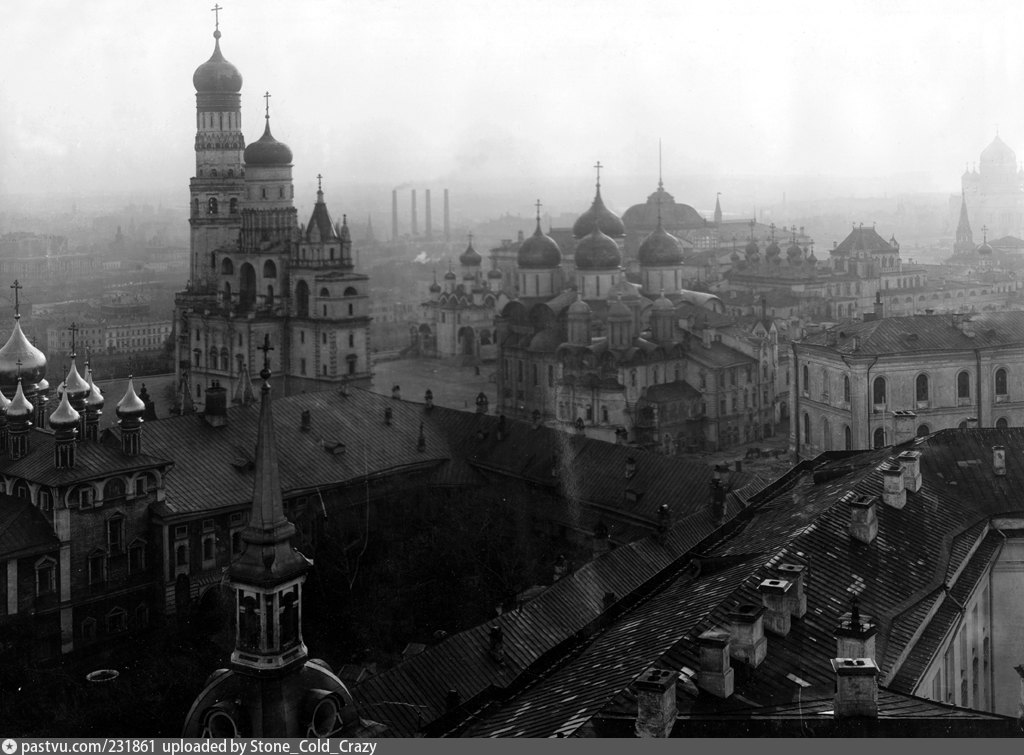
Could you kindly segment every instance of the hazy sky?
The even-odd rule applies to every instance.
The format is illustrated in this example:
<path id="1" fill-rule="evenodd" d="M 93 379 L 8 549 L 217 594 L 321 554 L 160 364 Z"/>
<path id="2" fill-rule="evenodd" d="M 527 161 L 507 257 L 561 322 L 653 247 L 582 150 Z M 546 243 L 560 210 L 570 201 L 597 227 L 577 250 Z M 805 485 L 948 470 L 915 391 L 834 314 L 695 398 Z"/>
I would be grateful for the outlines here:
<path id="1" fill-rule="evenodd" d="M 312 191 L 317 171 L 325 174 L 325 189 L 358 183 L 477 182 L 483 187 L 512 183 L 542 189 L 549 176 L 592 184 L 595 159 L 603 161 L 606 191 L 613 194 L 616 176 L 649 175 L 650 190 L 656 182 L 658 138 L 664 141 L 665 180 L 688 175 L 806 175 L 877 176 L 920 173 L 923 189 L 956 189 L 965 162 L 974 161 L 997 131 L 1024 158 L 1024 3 L 968 0 L 807 2 L 514 0 L 510 3 L 462 0 L 221 0 L 222 51 L 243 73 L 243 123 L 250 143 L 263 132 L 263 90 L 271 90 L 272 131 L 294 149 L 297 191 Z M 0 48 L 0 195 L 44 192 L 183 192 L 194 169 L 194 69 L 213 52 L 213 0 L 41 0 L 4 4 Z"/>

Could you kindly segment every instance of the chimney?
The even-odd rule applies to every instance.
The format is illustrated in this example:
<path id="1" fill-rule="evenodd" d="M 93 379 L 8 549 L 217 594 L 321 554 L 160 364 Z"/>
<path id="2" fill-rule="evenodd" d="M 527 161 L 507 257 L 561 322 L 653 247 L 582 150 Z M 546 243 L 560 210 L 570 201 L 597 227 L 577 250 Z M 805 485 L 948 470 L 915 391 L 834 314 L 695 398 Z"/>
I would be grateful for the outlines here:
<path id="1" fill-rule="evenodd" d="M 978 425 L 978 417 L 966 417 L 967 429 L 977 429 Z"/>
<path id="2" fill-rule="evenodd" d="M 641 738 L 666 738 L 671 731 L 677 715 L 676 694 L 676 684 L 678 673 L 668 669 L 651 668 L 644 672 L 635 683 L 637 695 L 637 715 L 635 727 L 635 734 Z"/>
<path id="3" fill-rule="evenodd" d="M 730 655 L 756 668 L 765 659 L 767 652 L 767 640 L 764 634 L 763 616 L 765 612 L 765 608 L 753 604 L 745 603 L 737 606 L 729 612 L 728 617 L 731 623 L 730 634 Z"/>
<path id="4" fill-rule="evenodd" d="M 791 583 L 792 587 L 787 594 L 787 605 L 791 618 L 802 618 L 807 612 L 806 586 L 809 576 L 809 569 L 806 564 L 788 563 L 781 563 L 775 567 L 775 571 L 779 574 L 781 579 Z"/>
<path id="5" fill-rule="evenodd" d="M 300 430 L 303 432 L 309 432 L 311 428 L 311 417 L 310 410 L 304 408 L 300 415 Z"/>
<path id="6" fill-rule="evenodd" d="M 903 474 L 902 465 L 895 461 L 889 461 L 882 466 L 883 484 L 883 491 L 882 498 L 884 504 L 896 509 L 902 509 L 906 503 L 906 492 Z"/>
<path id="7" fill-rule="evenodd" d="M 884 306 L 881 299 L 881 292 L 876 290 L 876 298 L 874 306 L 874 319 L 884 319 Z"/>
<path id="8" fill-rule="evenodd" d="M 429 410 L 433 408 L 433 394 L 431 389 L 426 389 L 424 397 L 425 409 Z"/>
<path id="9" fill-rule="evenodd" d="M 925 310 L 925 314 L 928 315 L 933 315 L 934 313 L 934 309 L 930 308 L 926 308 Z"/>
<path id="10" fill-rule="evenodd" d="M 697 676 L 697 683 L 700 688 L 720 698 L 729 698 L 734 690 L 734 672 L 731 667 L 730 652 L 730 632 L 719 629 L 712 629 L 704 632 L 698 637 L 700 664 L 700 670 Z"/>
<path id="11" fill-rule="evenodd" d="M 557 581 L 564 577 L 568 572 L 568 563 L 564 555 L 565 554 L 559 554 L 554 563 L 553 572 L 553 581 Z"/>
<path id="12" fill-rule="evenodd" d="M 489 630 L 489 654 L 497 663 L 504 663 L 504 652 L 503 629 L 498 625 L 492 625 Z"/>
<path id="13" fill-rule="evenodd" d="M 426 440 L 424 432 L 424 426 L 422 422 L 420 422 L 418 439 L 417 440 L 417 452 L 424 452 L 426 449 Z"/>
<path id="14" fill-rule="evenodd" d="M 845 496 L 850 506 L 850 515 L 849 532 L 851 537 L 866 544 L 872 543 L 877 534 L 878 528 L 876 505 L 877 497 L 850 492 Z"/>
<path id="15" fill-rule="evenodd" d="M 901 465 L 903 473 L 904 486 L 906 491 L 915 493 L 920 490 L 922 482 L 922 477 L 920 467 L 920 459 L 922 455 L 921 451 L 914 450 L 901 453 L 896 459 Z"/>
<path id="16" fill-rule="evenodd" d="M 393 409 L 389 406 L 384 408 L 384 421 L 387 426 L 391 424 Z"/>
<path id="17" fill-rule="evenodd" d="M 615 443 L 618 445 L 625 445 L 628 440 L 628 431 L 624 428 L 620 427 L 615 430 Z"/>
<path id="18" fill-rule="evenodd" d="M 726 492 L 719 479 L 713 477 L 710 483 L 711 514 L 715 523 L 719 524 L 723 522 L 725 517 L 725 510 Z"/>
<path id="19" fill-rule="evenodd" d="M 793 584 L 787 580 L 781 579 L 764 579 L 757 588 L 762 598 L 762 603 L 765 609 L 764 620 L 765 628 L 769 631 L 782 636 L 788 635 L 791 627 L 791 620 L 789 604 L 789 595 L 793 588 Z"/>
<path id="20" fill-rule="evenodd" d="M 461 697 L 458 691 L 453 688 L 448 690 L 445 701 L 446 709 L 447 711 L 451 711 L 459 707 L 461 703 Z"/>
<path id="21" fill-rule="evenodd" d="M 506 418 L 503 414 L 498 417 L 497 436 L 497 440 L 503 440 L 505 436 L 507 431 L 506 424 Z"/>
<path id="22" fill-rule="evenodd" d="M 395 400 L 401 400 L 401 390 L 399 384 L 394 384 L 391 390 L 391 398 Z"/>
<path id="23" fill-rule="evenodd" d="M 485 393 L 481 391 L 476 397 L 475 402 L 476 408 L 476 412 L 480 414 L 486 414 L 488 410 L 488 399 Z"/>
<path id="24" fill-rule="evenodd" d="M 861 616 L 859 609 L 859 600 L 855 594 L 851 599 L 851 611 L 844 614 L 840 617 L 840 621 L 834 632 L 837 642 L 837 657 L 875 658 L 875 636 L 877 632 L 877 626 L 870 616 Z"/>
<path id="25" fill-rule="evenodd" d="M 227 425 L 227 417 L 226 413 L 227 403 L 227 389 L 220 385 L 219 380 L 213 380 L 207 390 L 203 417 L 206 423 L 212 427 L 222 427 Z"/>
<path id="26" fill-rule="evenodd" d="M 443 199 L 443 230 L 446 243 L 450 241 L 450 226 L 449 203 L 449 190 L 444 188 Z"/>
<path id="27" fill-rule="evenodd" d="M 917 416 L 915 412 L 911 410 L 897 410 L 892 412 L 894 425 L 894 445 L 898 444 L 916 437 L 916 429 L 917 425 L 916 420 Z"/>
<path id="28" fill-rule="evenodd" d="M 961 332 L 967 337 L 972 338 L 976 336 L 975 325 L 968 314 L 968 316 L 964 316 L 960 323 Z"/>
<path id="29" fill-rule="evenodd" d="M 836 675 L 835 718 L 865 717 L 878 718 L 878 691 L 877 682 L 878 668 L 872 658 L 838 658 L 830 660 Z"/>
<path id="30" fill-rule="evenodd" d="M 398 203 L 397 190 L 393 190 L 392 195 L 392 236 L 391 240 L 394 241 L 398 239 Z"/>
<path id="31" fill-rule="evenodd" d="M 432 237 L 431 200 L 431 189 L 425 189 L 425 208 L 424 212 L 425 232 L 426 239 L 430 240 Z"/>
<path id="32" fill-rule="evenodd" d="M 411 236 L 415 239 L 418 235 L 417 205 L 416 198 L 416 190 L 412 188 L 411 193 Z"/>
<path id="33" fill-rule="evenodd" d="M 609 551 L 609 534 L 607 526 L 602 522 L 598 522 L 594 530 L 592 537 L 592 557 L 596 558 Z"/>
<path id="34" fill-rule="evenodd" d="M 993 471 L 995 476 L 1006 476 L 1005 446 L 997 445 L 992 447 L 993 457 Z"/>
<path id="35" fill-rule="evenodd" d="M 626 479 L 630 479 L 635 476 L 636 472 L 636 460 L 633 456 L 628 456 L 625 462 L 625 475 Z"/>
<path id="36" fill-rule="evenodd" d="M 672 520 L 671 512 L 667 504 L 661 504 L 658 509 L 658 533 L 659 539 L 662 543 L 671 528 Z"/>

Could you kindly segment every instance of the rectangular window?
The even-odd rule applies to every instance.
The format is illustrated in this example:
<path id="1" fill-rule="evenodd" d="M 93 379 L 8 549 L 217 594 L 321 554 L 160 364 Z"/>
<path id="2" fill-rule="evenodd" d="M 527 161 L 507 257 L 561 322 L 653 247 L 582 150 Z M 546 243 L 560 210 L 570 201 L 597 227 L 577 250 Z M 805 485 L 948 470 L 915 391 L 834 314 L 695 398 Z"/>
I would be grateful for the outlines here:
<path id="1" fill-rule="evenodd" d="M 94 501 L 94 490 L 90 487 L 79 489 L 79 504 L 81 509 L 92 508 Z"/>
<path id="2" fill-rule="evenodd" d="M 134 543 L 129 548 L 129 558 L 128 569 L 130 574 L 136 574 L 144 571 L 146 562 L 145 555 L 145 545 L 142 543 Z"/>
<path id="3" fill-rule="evenodd" d="M 215 560 L 215 536 L 211 535 L 206 535 L 202 541 L 202 556 L 205 568 Z"/>
<path id="4" fill-rule="evenodd" d="M 203 532 L 213 532 L 215 523 L 213 519 L 203 519 L 202 522 L 202 528 Z"/>
<path id="5" fill-rule="evenodd" d="M 176 525 L 174 529 L 174 537 L 176 540 L 187 539 L 188 535 L 188 527 L 187 523 L 182 525 Z"/>
<path id="6" fill-rule="evenodd" d="M 124 521 L 123 517 L 117 516 L 106 521 L 108 551 L 113 555 L 121 554 L 123 548 L 124 528 Z"/>
<path id="7" fill-rule="evenodd" d="M 350 348 L 354 347 L 354 333 L 349 333 L 348 336 L 348 344 Z M 325 342 L 326 344 L 326 339 Z"/>
<path id="8" fill-rule="evenodd" d="M 954 672 L 954 646 L 951 644 L 947 649 L 944 655 L 944 665 L 943 669 L 944 685 L 944 696 L 942 701 L 955 705 L 955 688 L 954 684 L 955 680 Z"/>
<path id="9" fill-rule="evenodd" d="M 52 561 L 48 560 L 38 565 L 36 571 L 36 592 L 37 596 L 52 594 L 56 591 L 56 570 L 55 565 Z"/>
<path id="10" fill-rule="evenodd" d="M 554 365 L 548 365 L 547 371 L 548 383 L 548 387 L 550 388 L 554 387 Z"/>
<path id="11" fill-rule="evenodd" d="M 306 375 L 307 363 L 305 358 L 300 358 L 300 375 Z"/>
<path id="12" fill-rule="evenodd" d="M 96 554 L 88 558 L 88 583 L 91 585 L 101 584 L 105 581 L 106 573 L 106 557 L 102 554 Z"/>
<path id="13" fill-rule="evenodd" d="M 305 342 L 305 334 L 303 330 L 299 330 L 300 340 L 300 344 L 304 344 Z"/>

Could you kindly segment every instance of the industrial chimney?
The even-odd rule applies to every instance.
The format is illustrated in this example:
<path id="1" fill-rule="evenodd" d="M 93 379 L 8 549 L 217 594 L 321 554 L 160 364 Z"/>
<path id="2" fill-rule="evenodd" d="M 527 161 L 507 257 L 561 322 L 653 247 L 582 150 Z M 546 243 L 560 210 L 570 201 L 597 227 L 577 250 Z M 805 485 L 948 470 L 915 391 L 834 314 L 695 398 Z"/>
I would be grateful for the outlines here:
<path id="1" fill-rule="evenodd" d="M 449 190 L 444 188 L 443 207 L 443 229 L 446 242 L 450 242 L 450 225 L 449 202 Z"/>
<path id="2" fill-rule="evenodd" d="M 431 197 L 431 190 L 426 188 L 425 193 L 425 235 L 427 240 L 432 240 Z"/>
<path id="3" fill-rule="evenodd" d="M 411 193 L 411 234 L 413 238 L 418 237 L 417 203 L 416 198 L 416 190 L 412 188 Z"/>
<path id="4" fill-rule="evenodd" d="M 398 205 L 397 190 L 393 190 L 392 195 L 392 227 L 391 240 L 394 241 L 398 239 Z"/>

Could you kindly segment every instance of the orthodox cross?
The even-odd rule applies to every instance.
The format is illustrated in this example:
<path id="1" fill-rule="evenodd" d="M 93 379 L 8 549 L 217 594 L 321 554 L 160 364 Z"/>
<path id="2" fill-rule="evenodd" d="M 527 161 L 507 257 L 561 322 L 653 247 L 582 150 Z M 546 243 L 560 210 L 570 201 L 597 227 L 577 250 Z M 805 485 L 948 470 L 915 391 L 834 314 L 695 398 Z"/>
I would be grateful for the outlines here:
<path id="1" fill-rule="evenodd" d="M 468 240 L 469 246 L 473 246 L 472 245 L 473 234 L 471 233 L 468 234 Z"/>
<path id="2" fill-rule="evenodd" d="M 68 329 L 71 334 L 71 354 L 73 358 L 76 353 L 76 335 L 79 329 L 79 328 L 75 322 L 72 322 Z"/>
<path id="3" fill-rule="evenodd" d="M 318 191 L 322 191 L 322 175 L 318 173 L 317 177 L 318 183 Z"/>
<path id="4" fill-rule="evenodd" d="M 600 189 L 600 171 L 603 166 L 602 165 L 599 160 L 598 160 L 594 166 L 592 166 L 596 169 L 597 175 L 597 188 Z"/>
<path id="5" fill-rule="evenodd" d="M 267 90 L 263 97 L 265 100 L 265 118 L 269 120 L 269 100 L 272 95 Z"/>
<path id="6" fill-rule="evenodd" d="M 14 290 L 15 302 L 15 315 L 16 319 L 20 318 L 19 305 L 19 292 L 22 287 L 17 278 L 10 287 L 10 288 Z"/>
<path id="7" fill-rule="evenodd" d="M 540 219 L 540 210 L 542 206 L 541 202 L 538 198 L 535 204 L 536 209 L 537 213 L 537 219 L 539 225 Z"/>
<path id="8" fill-rule="evenodd" d="M 16 361 L 18 381 L 19 380 L 20 382 L 21 376 L 21 367 L 23 363 L 20 359 L 20 358 Z"/>
<path id="9" fill-rule="evenodd" d="M 983 243 L 987 243 L 987 225 L 983 225 L 982 227 L 983 235 Z"/>
<path id="10" fill-rule="evenodd" d="M 218 4 L 214 4 L 216 5 L 210 10 L 215 13 L 215 30 L 219 29 L 219 10 L 224 9 Z"/>
<path id="11" fill-rule="evenodd" d="M 261 375 L 265 380 L 269 378 L 270 374 L 269 363 L 269 352 L 275 349 L 270 344 L 270 338 L 269 333 L 264 336 L 264 344 L 257 349 L 263 351 L 264 355 L 264 366 Z"/>

